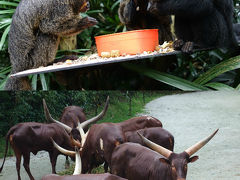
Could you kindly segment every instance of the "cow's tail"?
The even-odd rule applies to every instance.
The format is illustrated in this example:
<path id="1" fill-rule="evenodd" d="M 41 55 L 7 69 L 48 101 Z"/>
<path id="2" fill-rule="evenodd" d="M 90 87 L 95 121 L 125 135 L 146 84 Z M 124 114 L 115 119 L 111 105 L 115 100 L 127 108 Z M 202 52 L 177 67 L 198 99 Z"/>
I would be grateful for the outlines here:
<path id="1" fill-rule="evenodd" d="M 8 147 L 8 143 L 10 135 L 13 134 L 14 130 L 15 132 L 16 126 L 15 126 L 11 128 L 8 132 L 6 136 L 6 144 L 4 157 L 2 165 L 0 169 L 0 173 L 1 173 L 5 162 L 6 154 L 7 156 Z"/>

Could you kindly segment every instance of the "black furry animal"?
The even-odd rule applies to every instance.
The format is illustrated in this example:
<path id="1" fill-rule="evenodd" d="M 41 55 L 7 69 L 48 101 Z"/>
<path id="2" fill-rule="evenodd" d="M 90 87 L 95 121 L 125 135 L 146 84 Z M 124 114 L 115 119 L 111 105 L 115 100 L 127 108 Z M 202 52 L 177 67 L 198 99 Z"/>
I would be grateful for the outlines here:
<path id="1" fill-rule="evenodd" d="M 149 29 L 159 29 L 159 43 L 161 44 L 165 41 L 169 41 L 173 40 L 173 37 L 171 31 L 171 22 L 172 24 L 171 16 L 162 16 L 151 14 L 151 13 L 147 11 L 147 8 L 149 0 L 121 0 L 120 5 L 118 12 L 120 20 L 124 25 L 126 25 L 127 30 Z"/>
<path id="2" fill-rule="evenodd" d="M 178 40 L 174 44 L 175 49 L 180 49 L 184 52 L 190 52 L 196 48 L 213 48 L 217 47 L 222 48 L 235 48 L 237 45 L 235 37 L 233 31 L 233 0 L 150 0 L 149 5 L 148 11 L 154 14 L 161 15 L 175 15 L 175 33 Z"/>
<path id="3" fill-rule="evenodd" d="M 96 19 L 89 17 L 82 18 L 79 13 L 87 11 L 89 8 L 89 4 L 88 0 L 21 0 L 12 18 L 12 22 L 9 34 L 8 49 L 12 66 L 11 74 L 21 71 L 41 66 L 45 66 L 54 60 L 58 46 L 60 37 L 63 36 L 75 35 L 79 33 L 84 29 L 92 26 L 97 23 Z M 6 90 L 26 90 L 31 88 L 27 78 L 9 78 L 5 87 Z"/>
<path id="4" fill-rule="evenodd" d="M 239 44 L 240 42 L 240 24 L 238 23 L 236 24 L 233 25 L 233 26 L 236 39 Z"/>

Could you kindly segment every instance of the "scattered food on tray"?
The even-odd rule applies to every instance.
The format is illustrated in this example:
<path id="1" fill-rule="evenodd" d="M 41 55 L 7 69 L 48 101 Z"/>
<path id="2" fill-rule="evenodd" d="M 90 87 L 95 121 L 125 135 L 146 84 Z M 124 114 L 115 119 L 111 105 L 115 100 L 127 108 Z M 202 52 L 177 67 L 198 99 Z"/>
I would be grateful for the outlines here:
<path id="1" fill-rule="evenodd" d="M 70 65 L 73 64 L 73 61 L 68 59 L 68 60 L 65 61 L 65 65 L 66 64 Z"/>
<path id="2" fill-rule="evenodd" d="M 172 41 L 168 42 L 165 41 L 162 45 L 160 45 L 156 46 L 155 51 L 156 51 L 160 53 L 166 53 L 173 52 L 174 51 L 173 46 L 173 42 Z"/>
<path id="3" fill-rule="evenodd" d="M 53 66 L 61 65 L 65 65 L 84 64 L 91 64 L 91 63 L 107 61 L 116 60 L 124 58 L 124 59 L 126 58 L 135 57 L 135 58 L 144 56 L 153 55 L 164 53 L 169 53 L 174 51 L 173 47 L 172 46 L 173 42 L 165 42 L 161 45 L 156 46 L 155 51 L 145 51 L 142 53 L 137 54 L 135 55 L 131 55 L 124 53 L 121 56 L 119 50 L 111 50 L 111 52 L 101 52 L 101 56 L 100 57 L 97 53 L 85 55 L 80 57 L 76 60 L 69 60 L 69 59 L 64 62 L 62 62 L 54 63 Z"/>
<path id="4" fill-rule="evenodd" d="M 101 57 L 104 58 L 110 58 L 111 56 L 110 52 L 101 52 Z"/>
<path id="5" fill-rule="evenodd" d="M 120 51 L 118 50 L 112 50 L 111 53 L 111 57 L 119 57 L 120 55 Z"/>

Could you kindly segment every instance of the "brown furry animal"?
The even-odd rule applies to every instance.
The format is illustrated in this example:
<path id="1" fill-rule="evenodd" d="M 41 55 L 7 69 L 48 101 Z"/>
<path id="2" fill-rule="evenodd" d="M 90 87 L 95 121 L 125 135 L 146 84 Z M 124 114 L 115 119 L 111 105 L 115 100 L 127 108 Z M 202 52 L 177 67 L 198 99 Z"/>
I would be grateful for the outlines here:
<path id="1" fill-rule="evenodd" d="M 96 19 L 89 17 L 82 18 L 79 13 L 87 11 L 89 8 L 89 4 L 88 0 L 21 0 L 12 18 L 12 22 L 9 34 L 8 47 L 12 68 L 12 74 L 21 71 L 41 66 L 45 66 L 49 63 L 54 60 L 58 48 L 60 36 L 64 36 L 75 35 L 79 33 L 84 29 L 92 26 L 97 23 Z M 9 78 L 5 87 L 6 90 L 24 90 L 31 89 L 30 84 L 27 77 L 23 78 Z"/>

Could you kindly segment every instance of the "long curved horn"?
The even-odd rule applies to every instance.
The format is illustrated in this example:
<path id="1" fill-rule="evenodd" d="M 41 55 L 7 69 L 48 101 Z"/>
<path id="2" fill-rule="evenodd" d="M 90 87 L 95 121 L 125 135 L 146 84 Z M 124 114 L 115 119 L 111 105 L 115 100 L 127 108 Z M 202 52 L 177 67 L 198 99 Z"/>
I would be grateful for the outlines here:
<path id="1" fill-rule="evenodd" d="M 218 130 L 215 130 L 215 132 L 206 138 L 200 141 L 186 150 L 185 151 L 188 155 L 189 153 L 189 156 L 193 155 L 195 153 L 200 149 L 212 139 L 218 131 L 220 129 L 216 129 Z"/>
<path id="2" fill-rule="evenodd" d="M 76 152 L 67 150 L 61 147 L 51 138 L 51 139 L 53 143 L 54 147 L 62 153 L 69 156 L 75 156 Z"/>
<path id="3" fill-rule="evenodd" d="M 82 147 L 80 142 L 78 141 L 80 140 L 75 140 L 72 136 L 71 134 L 70 137 L 70 138 L 72 145 L 80 148 Z"/>
<path id="4" fill-rule="evenodd" d="M 62 123 L 58 121 L 53 118 L 52 117 L 50 113 L 46 104 L 45 99 L 43 99 L 43 103 L 45 118 L 49 121 L 51 121 L 56 123 L 60 125 L 69 133 L 71 132 L 72 128 L 63 123 Z"/>
<path id="5" fill-rule="evenodd" d="M 155 151 L 159 153 L 163 156 L 167 158 L 169 158 L 169 157 L 172 153 L 173 152 L 169 150 L 157 144 L 156 144 L 153 142 L 149 140 L 143 136 L 138 132 L 137 132 L 140 137 L 145 144 L 149 147 Z"/>
<path id="6" fill-rule="evenodd" d="M 78 127 L 77 127 L 80 133 L 82 141 L 81 139 L 82 148 L 83 147 L 87 137 L 89 130 L 86 134 L 84 131 L 79 121 L 78 123 Z"/>
<path id="7" fill-rule="evenodd" d="M 82 123 L 81 124 L 82 128 L 83 128 L 92 123 L 96 122 L 101 119 L 102 119 L 106 112 L 108 108 L 109 102 L 109 96 L 108 96 L 103 110 L 100 114 Z"/>
<path id="8" fill-rule="evenodd" d="M 82 170 L 82 164 L 80 154 L 77 148 L 75 148 L 75 167 L 73 175 L 77 175 L 81 174 Z"/>

